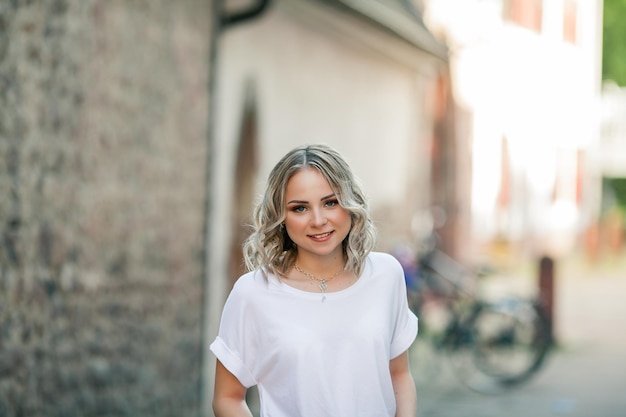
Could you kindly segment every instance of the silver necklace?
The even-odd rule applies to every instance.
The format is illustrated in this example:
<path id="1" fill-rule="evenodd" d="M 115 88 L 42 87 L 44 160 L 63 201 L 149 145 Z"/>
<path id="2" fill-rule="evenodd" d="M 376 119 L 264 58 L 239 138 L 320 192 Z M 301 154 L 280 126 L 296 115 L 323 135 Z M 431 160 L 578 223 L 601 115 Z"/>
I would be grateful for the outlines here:
<path id="1" fill-rule="evenodd" d="M 319 282 L 318 286 L 323 294 L 322 301 L 325 301 L 326 297 L 325 293 L 328 287 L 327 282 L 331 280 L 340 274 L 345 271 L 345 266 L 340 270 L 335 273 L 331 276 L 327 278 L 319 278 L 312 274 L 307 272 L 302 269 L 296 264 L 294 264 L 294 268 L 301 273 L 310 279 L 315 280 Z"/>

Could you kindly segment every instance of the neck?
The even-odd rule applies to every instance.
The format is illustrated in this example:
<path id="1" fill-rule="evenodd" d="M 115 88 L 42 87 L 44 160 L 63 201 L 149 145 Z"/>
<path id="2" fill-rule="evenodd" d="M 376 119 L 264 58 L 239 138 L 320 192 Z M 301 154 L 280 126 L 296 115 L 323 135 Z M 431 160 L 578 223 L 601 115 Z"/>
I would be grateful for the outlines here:
<path id="1" fill-rule="evenodd" d="M 311 274 L 318 276 L 329 276 L 343 270 L 346 263 L 342 256 L 327 258 L 314 259 L 304 258 L 299 256 L 294 263 L 300 268 Z"/>

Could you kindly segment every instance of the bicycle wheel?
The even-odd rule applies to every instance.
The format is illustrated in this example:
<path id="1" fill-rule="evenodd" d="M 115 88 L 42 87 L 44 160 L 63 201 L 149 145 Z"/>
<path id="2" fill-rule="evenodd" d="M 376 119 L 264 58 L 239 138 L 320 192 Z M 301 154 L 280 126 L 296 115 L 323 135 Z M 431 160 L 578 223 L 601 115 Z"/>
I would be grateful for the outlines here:
<path id="1" fill-rule="evenodd" d="M 525 382 L 540 368 L 551 345 L 551 338 L 547 318 L 540 307 L 529 301 L 511 298 L 495 303 L 476 303 L 467 318 L 458 322 L 455 334 L 450 334 L 446 344 L 448 356 L 456 374 L 463 383 L 473 390 L 484 393 L 497 393 Z"/>

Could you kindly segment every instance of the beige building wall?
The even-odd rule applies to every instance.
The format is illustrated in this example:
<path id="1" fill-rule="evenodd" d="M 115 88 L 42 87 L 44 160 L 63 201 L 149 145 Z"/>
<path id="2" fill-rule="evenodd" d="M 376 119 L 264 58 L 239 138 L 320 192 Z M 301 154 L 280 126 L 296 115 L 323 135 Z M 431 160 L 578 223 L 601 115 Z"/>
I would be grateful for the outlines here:
<path id="1" fill-rule="evenodd" d="M 446 63 L 378 25 L 321 2 L 282 0 L 274 3 L 260 18 L 228 29 L 220 40 L 217 73 L 216 163 L 212 187 L 216 204 L 210 220 L 214 238 L 209 263 L 212 267 L 209 334 L 216 332 L 219 309 L 231 284 L 242 272 L 236 252 L 246 229 L 244 224 L 258 195 L 262 192 L 268 173 L 281 156 L 295 146 L 310 143 L 325 143 L 338 149 L 351 164 L 369 196 L 375 220 L 379 228 L 379 250 L 390 251 L 397 242 L 409 242 L 413 237 L 412 223 L 417 214 L 430 204 L 430 152 L 433 135 L 433 111 L 437 81 Z M 250 183 L 247 196 L 241 197 L 242 183 Z"/>
<path id="2" fill-rule="evenodd" d="M 219 70 L 217 135 L 220 148 L 219 179 L 223 192 L 227 192 L 238 179 L 231 175 L 237 151 L 246 100 L 252 100 L 258 115 L 258 167 L 254 192 L 260 193 L 270 169 L 285 152 L 300 144 L 323 142 L 338 148 L 350 162 L 369 194 L 378 221 L 391 225 L 401 211 L 405 222 L 411 212 L 402 206 L 417 208 L 429 203 L 429 148 L 432 135 L 432 121 L 429 116 L 434 98 L 434 84 L 438 76 L 440 62 L 390 36 L 386 40 L 389 49 L 398 48 L 400 57 L 387 52 L 379 45 L 373 45 L 359 32 L 364 30 L 357 21 L 348 19 L 337 21 L 333 11 L 311 6 L 311 10 L 301 5 L 297 8 L 286 1 L 280 2 L 261 20 L 228 31 L 222 39 Z M 381 246 L 389 246 L 400 229 L 387 230 L 384 226 L 381 231 Z M 384 213 L 388 207 L 393 207 L 393 213 Z M 224 214 L 233 211 L 224 206 Z"/>

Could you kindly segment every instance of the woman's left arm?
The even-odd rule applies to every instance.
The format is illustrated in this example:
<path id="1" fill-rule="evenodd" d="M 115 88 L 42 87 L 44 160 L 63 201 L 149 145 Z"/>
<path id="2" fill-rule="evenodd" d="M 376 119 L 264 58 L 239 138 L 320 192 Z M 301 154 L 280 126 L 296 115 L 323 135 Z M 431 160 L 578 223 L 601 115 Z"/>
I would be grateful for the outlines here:
<path id="1" fill-rule="evenodd" d="M 415 384 L 412 375 L 409 364 L 408 351 L 406 351 L 390 361 L 390 370 L 396 402 L 396 417 L 415 417 L 417 414 L 417 397 Z"/>

